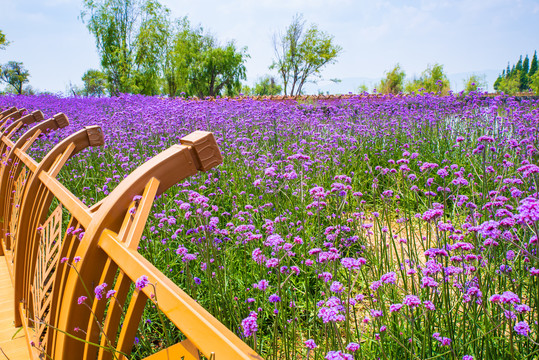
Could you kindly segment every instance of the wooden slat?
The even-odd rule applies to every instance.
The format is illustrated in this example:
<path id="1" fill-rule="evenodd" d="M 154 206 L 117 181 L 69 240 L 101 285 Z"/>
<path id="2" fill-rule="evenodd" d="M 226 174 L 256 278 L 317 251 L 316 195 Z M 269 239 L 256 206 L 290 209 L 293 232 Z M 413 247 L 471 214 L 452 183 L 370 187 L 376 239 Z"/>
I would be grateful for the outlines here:
<path id="1" fill-rule="evenodd" d="M 161 310 L 192 342 L 208 358 L 214 351 L 217 359 L 262 359 L 259 355 L 202 307 L 143 257 L 134 250 L 125 248 L 117 239 L 116 234 L 109 230 L 105 230 L 100 238 L 99 245 L 116 263 L 134 282 L 144 274 L 148 277 L 149 282 L 156 284 L 158 305 Z M 149 298 L 153 292 L 153 287 L 147 286 L 142 290 Z"/>
<path id="2" fill-rule="evenodd" d="M 146 186 L 145 190 L 140 200 L 131 224 L 120 230 L 119 237 L 120 241 L 125 243 L 128 248 L 137 249 L 147 219 L 152 208 L 153 202 L 158 190 L 160 183 L 156 178 L 152 178 Z M 132 218 L 128 211 L 127 217 Z"/>
<path id="3" fill-rule="evenodd" d="M 42 131 L 41 129 L 37 129 L 31 137 L 27 139 L 24 145 L 20 147 L 20 151 L 25 152 L 27 151 L 37 138 L 41 133 L 42 135 Z"/>
<path id="4" fill-rule="evenodd" d="M 95 299 L 92 304 L 92 312 L 95 316 L 90 317 L 87 328 L 86 340 L 91 343 L 96 344 L 100 342 L 100 337 L 103 331 L 96 322 L 96 320 L 101 324 L 103 324 L 103 319 L 105 311 L 107 307 L 106 293 L 111 287 L 107 287 L 102 295 L 102 300 Z M 99 285 L 105 283 L 110 286 L 113 282 L 117 272 L 117 267 L 115 263 L 111 261 L 108 261 L 103 269 L 102 275 L 99 281 Z M 83 359 L 97 359 L 98 348 L 86 342 L 85 346 Z"/>
<path id="5" fill-rule="evenodd" d="M 125 316 L 126 321 L 123 322 L 116 349 L 121 353 L 130 354 L 132 349 L 140 321 L 148 298 L 145 293 L 141 292 L 139 289 L 135 289 Z"/>
<path id="6" fill-rule="evenodd" d="M 12 148 L 14 144 L 7 136 L 2 136 L 1 140 L 3 141 L 6 146 Z"/>
<path id="7" fill-rule="evenodd" d="M 35 171 L 38 165 L 37 164 L 29 155 L 19 149 L 15 149 L 15 153 L 18 158 L 27 166 L 32 173 L 35 173 Z"/>
<path id="8" fill-rule="evenodd" d="M 83 203 L 63 185 L 58 180 L 44 171 L 39 173 L 38 177 L 42 182 L 81 224 L 85 228 L 89 225 L 92 218 L 92 216 L 89 212 L 87 206 Z"/>
<path id="9" fill-rule="evenodd" d="M 75 144 L 71 143 L 66 149 L 57 159 L 52 166 L 48 172 L 48 174 L 55 179 L 59 172 L 66 162 L 72 155 L 75 149 Z"/>
<path id="10" fill-rule="evenodd" d="M 171 346 L 143 359 L 146 360 L 171 360 L 175 359 L 194 360 L 199 360 L 200 358 L 198 350 L 190 340 L 186 338 L 186 340 Z"/>
<path id="11" fill-rule="evenodd" d="M 104 335 L 101 339 L 101 346 L 106 346 L 107 339 L 116 339 L 117 334 L 118 332 L 119 324 L 123 314 L 123 305 L 126 300 L 132 281 L 121 271 L 116 280 L 115 288 L 116 292 L 115 296 L 111 300 L 108 309 L 107 315 L 104 326 Z M 99 354 L 98 360 L 107 360 L 112 359 L 112 354 L 109 352 L 100 351 Z"/>

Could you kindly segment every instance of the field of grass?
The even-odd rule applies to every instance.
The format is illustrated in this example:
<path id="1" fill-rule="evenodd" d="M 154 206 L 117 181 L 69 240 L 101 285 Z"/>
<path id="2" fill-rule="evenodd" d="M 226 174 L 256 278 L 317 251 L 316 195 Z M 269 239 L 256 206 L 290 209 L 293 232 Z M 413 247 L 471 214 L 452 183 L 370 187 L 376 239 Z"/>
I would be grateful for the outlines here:
<path id="1" fill-rule="evenodd" d="M 106 136 L 104 148 L 87 149 L 70 161 L 58 178 L 88 205 L 99 201 L 140 164 L 194 130 L 213 131 L 225 160 L 221 166 L 180 183 L 157 199 L 138 250 L 235 333 L 267 359 L 534 359 L 539 357 L 539 272 L 538 243 L 539 199 L 538 190 L 539 101 L 496 97 L 482 100 L 473 93 L 464 99 L 451 96 L 360 97 L 309 104 L 246 100 L 195 101 L 126 95 L 118 98 L 59 98 L 51 96 L 0 96 L 0 110 L 9 105 L 41 110 L 48 116 L 64 111 L 72 125 L 47 136 L 33 152 L 44 153 L 59 139 L 87 125 L 101 125 Z M 149 306 L 139 333 L 153 344 L 165 331 Z"/>

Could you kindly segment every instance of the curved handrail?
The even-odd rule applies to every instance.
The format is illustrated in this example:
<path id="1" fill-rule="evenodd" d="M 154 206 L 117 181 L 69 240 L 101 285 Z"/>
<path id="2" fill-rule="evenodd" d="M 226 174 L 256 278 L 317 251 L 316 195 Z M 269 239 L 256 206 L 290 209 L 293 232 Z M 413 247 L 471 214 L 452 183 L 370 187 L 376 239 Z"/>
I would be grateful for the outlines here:
<path id="1" fill-rule="evenodd" d="M 64 155 L 63 162 L 87 147 L 100 146 L 104 144 L 103 134 L 99 126 L 89 126 L 73 134 L 59 143 L 41 160 L 32 176 L 28 180 L 24 197 L 20 209 L 17 228 L 19 229 L 15 241 L 14 270 L 14 290 L 16 306 L 25 299 L 30 302 L 30 286 L 34 273 L 34 267 L 38 249 L 39 239 L 39 234 L 36 230 L 45 220 L 54 194 L 41 182 L 40 175 L 54 167 L 56 162 Z M 15 326 L 21 326 L 21 315 L 16 308 Z M 31 307 L 27 305 L 26 310 L 31 312 Z"/>

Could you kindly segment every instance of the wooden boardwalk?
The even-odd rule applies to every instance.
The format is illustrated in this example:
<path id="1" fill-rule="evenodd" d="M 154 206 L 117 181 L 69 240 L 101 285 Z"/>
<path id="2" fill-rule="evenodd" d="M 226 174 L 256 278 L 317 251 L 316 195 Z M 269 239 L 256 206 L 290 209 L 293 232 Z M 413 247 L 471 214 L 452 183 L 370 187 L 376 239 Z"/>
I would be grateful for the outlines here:
<path id="1" fill-rule="evenodd" d="M 14 327 L 14 307 L 13 303 L 14 299 L 13 287 L 6 262 L 5 256 L 0 256 L 0 350 L 0 360 L 10 359 L 11 360 L 30 359 L 28 346 L 25 338 L 25 334 L 22 328 L 19 329 Z"/>

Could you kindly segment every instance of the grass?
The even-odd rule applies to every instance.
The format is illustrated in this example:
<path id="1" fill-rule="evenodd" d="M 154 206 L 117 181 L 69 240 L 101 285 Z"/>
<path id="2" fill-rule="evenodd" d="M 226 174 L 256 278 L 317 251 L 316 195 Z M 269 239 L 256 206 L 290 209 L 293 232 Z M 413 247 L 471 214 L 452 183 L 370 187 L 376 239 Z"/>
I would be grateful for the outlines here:
<path id="1" fill-rule="evenodd" d="M 61 180 L 88 204 L 98 201 L 138 165 L 195 129 L 213 131 L 226 160 L 216 170 L 193 177 L 157 198 L 138 250 L 240 337 L 268 359 L 294 359 L 307 356 L 305 341 L 312 338 L 318 346 L 308 353 L 311 359 L 368 358 L 475 359 L 535 358 L 538 352 L 538 278 L 532 270 L 539 268 L 536 237 L 539 206 L 536 189 L 538 168 L 537 103 L 482 99 L 473 94 L 465 98 L 431 96 L 359 98 L 315 104 L 274 103 L 270 101 L 202 101 L 168 100 L 131 96 L 109 99 L 66 99 L 34 97 L 0 97 L 0 104 L 42 108 L 47 112 L 65 111 L 76 127 L 96 122 L 105 129 L 107 147 L 86 152 L 69 162 Z M 155 313 L 148 310 L 143 317 L 143 333 L 162 333 Z M 256 329 L 246 332 L 244 321 L 252 311 L 257 312 Z M 421 300 L 417 306 L 405 304 L 408 294 Z M 270 284 L 264 291 L 253 285 L 264 279 Z M 493 301 L 493 296 L 505 294 L 504 301 Z M 390 305 L 401 305 L 401 310 L 390 312 Z M 350 343 L 362 344 L 352 353 Z M 508 292 L 519 298 L 511 302 Z M 48 140 L 64 135 L 60 131 Z"/>

